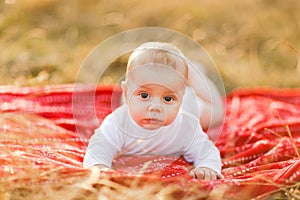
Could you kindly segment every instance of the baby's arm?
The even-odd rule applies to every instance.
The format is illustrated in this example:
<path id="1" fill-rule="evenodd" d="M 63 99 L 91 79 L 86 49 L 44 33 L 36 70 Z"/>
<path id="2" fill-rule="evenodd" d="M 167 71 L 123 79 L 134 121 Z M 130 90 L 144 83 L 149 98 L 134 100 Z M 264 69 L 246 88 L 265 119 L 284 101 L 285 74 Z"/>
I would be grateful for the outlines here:
<path id="1" fill-rule="evenodd" d="M 194 168 L 194 169 L 190 171 L 190 176 L 197 179 L 209 180 L 213 180 L 222 179 L 224 178 L 222 174 L 220 174 L 209 168 L 205 167 L 197 167 L 199 168 Z"/>
<path id="2" fill-rule="evenodd" d="M 85 156 L 84 157 L 83 164 L 84 168 L 98 167 L 98 168 L 102 170 L 106 170 L 111 168 L 112 161 L 116 154 L 119 146 L 115 140 L 111 138 L 108 138 L 108 135 L 112 135 L 113 131 L 110 127 L 108 129 L 107 126 L 107 120 L 102 123 L 104 127 L 96 129 L 94 134 L 91 138 L 88 145 Z M 105 130 L 109 133 L 105 134 L 103 133 L 103 130 Z"/>
<path id="3" fill-rule="evenodd" d="M 184 154 L 184 158 L 189 162 L 193 162 L 195 168 L 190 171 L 190 175 L 195 178 L 199 179 L 210 180 L 214 180 L 219 179 L 224 177 L 221 175 L 222 165 L 220 154 L 219 150 L 214 144 L 208 137 L 206 133 L 203 132 L 201 128 L 198 123 L 198 128 L 196 129 L 193 137 L 191 143 L 187 149 Z"/>
<path id="4" fill-rule="evenodd" d="M 191 65 L 189 65 L 189 72 L 188 77 L 189 85 L 194 89 L 195 93 L 198 97 L 202 99 L 203 103 L 203 113 L 200 118 L 200 121 L 203 128 L 206 129 L 211 125 L 211 126 L 215 126 L 222 122 L 224 115 L 224 106 L 223 99 L 217 88 L 214 84 L 205 74 L 202 68 L 203 67 L 198 64 L 194 63 Z"/>

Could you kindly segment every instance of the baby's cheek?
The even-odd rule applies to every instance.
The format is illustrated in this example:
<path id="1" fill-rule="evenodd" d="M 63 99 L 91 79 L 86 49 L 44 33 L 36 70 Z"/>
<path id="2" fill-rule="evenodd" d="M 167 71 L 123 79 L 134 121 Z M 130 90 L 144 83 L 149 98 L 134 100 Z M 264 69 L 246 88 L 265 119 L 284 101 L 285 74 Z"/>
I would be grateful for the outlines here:
<path id="1" fill-rule="evenodd" d="M 138 103 L 134 102 L 132 102 L 128 105 L 129 107 L 129 112 L 131 116 L 135 121 L 142 117 L 143 113 L 145 113 L 145 111 L 142 105 Z"/>
<path id="2" fill-rule="evenodd" d="M 167 125 L 173 122 L 177 116 L 180 106 L 176 105 L 176 106 L 169 107 L 166 111 L 165 113 L 166 115 L 166 124 L 164 125 Z"/>

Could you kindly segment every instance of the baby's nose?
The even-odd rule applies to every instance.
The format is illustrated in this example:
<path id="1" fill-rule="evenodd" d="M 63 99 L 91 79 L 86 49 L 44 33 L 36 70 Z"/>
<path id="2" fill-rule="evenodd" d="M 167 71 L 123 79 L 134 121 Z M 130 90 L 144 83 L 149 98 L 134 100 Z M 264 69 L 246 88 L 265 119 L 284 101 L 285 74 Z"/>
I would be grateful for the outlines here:
<path id="1" fill-rule="evenodd" d="M 154 112 L 159 112 L 163 109 L 162 108 L 160 104 L 151 104 L 149 107 L 149 111 Z"/>

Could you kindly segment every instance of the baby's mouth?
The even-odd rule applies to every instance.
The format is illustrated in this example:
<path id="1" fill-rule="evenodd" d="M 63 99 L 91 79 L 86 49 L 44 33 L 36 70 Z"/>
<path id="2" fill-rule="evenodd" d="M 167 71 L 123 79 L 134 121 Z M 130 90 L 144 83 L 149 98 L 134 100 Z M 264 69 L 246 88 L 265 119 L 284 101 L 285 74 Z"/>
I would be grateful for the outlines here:
<path id="1" fill-rule="evenodd" d="M 149 118 L 142 120 L 145 122 L 143 123 L 150 124 L 159 124 L 163 123 L 163 121 L 159 119 L 155 118 Z"/>

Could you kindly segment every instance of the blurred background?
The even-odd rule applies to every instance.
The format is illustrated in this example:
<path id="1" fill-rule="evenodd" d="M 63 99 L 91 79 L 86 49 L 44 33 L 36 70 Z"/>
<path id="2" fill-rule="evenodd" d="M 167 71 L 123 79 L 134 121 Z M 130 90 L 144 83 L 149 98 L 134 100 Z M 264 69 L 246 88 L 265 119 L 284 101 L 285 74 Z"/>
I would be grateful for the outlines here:
<path id="1" fill-rule="evenodd" d="M 0 85 L 40 85 L 73 83 L 80 66 L 89 53 L 102 41 L 117 33 L 130 29 L 148 26 L 163 27 L 178 31 L 192 38 L 204 47 L 213 59 L 222 76 L 226 91 L 229 92 L 233 89 L 243 87 L 274 87 L 287 88 L 300 87 L 300 0 L 246 0 L 242 1 L 238 0 L 221 1 L 215 0 L 153 0 L 149 1 L 129 0 L 118 1 L 114 0 L 42 0 L 3 0 L 0 4 Z M 114 84 L 119 74 L 123 74 L 126 60 L 120 59 L 113 63 L 101 83 L 106 84 Z"/>

